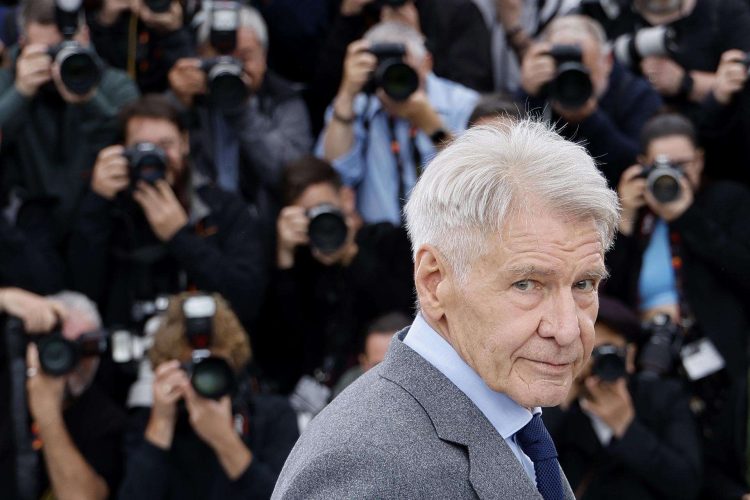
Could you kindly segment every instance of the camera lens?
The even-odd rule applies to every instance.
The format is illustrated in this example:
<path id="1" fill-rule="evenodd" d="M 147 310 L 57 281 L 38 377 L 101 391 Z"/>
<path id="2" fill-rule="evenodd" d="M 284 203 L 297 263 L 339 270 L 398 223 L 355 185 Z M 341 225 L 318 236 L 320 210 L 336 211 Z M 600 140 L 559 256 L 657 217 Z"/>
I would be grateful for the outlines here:
<path id="1" fill-rule="evenodd" d="M 62 81 L 68 90 L 76 94 L 81 95 L 87 94 L 90 91 L 99 83 L 101 76 L 101 71 L 98 63 L 93 54 L 80 48 L 72 48 L 61 52 L 59 57 L 60 75 Z"/>
<path id="2" fill-rule="evenodd" d="M 592 353 L 592 374 L 597 376 L 604 381 L 613 381 L 626 376 L 625 358 L 620 349 L 613 345 L 605 344 L 595 348 Z"/>
<path id="3" fill-rule="evenodd" d="M 248 89 L 245 82 L 242 77 L 243 73 L 242 65 L 236 59 L 226 56 L 222 56 L 216 60 L 212 60 L 205 63 L 204 69 L 207 73 L 209 95 L 212 102 L 218 107 L 226 110 L 233 109 L 241 105 L 247 99 L 248 93 Z"/>
<path id="4" fill-rule="evenodd" d="M 564 107 L 568 109 L 575 109 L 581 107 L 590 99 L 593 94 L 593 87 L 588 73 L 582 64 L 574 62 L 559 64 L 557 75 L 551 84 L 550 93 L 550 97 Z"/>
<path id="5" fill-rule="evenodd" d="M 53 334 L 42 338 L 38 341 L 38 348 L 40 365 L 45 373 L 55 376 L 60 376 L 71 372 L 77 363 L 77 353 L 74 344 L 61 336 Z"/>
<path id="6" fill-rule="evenodd" d="M 219 399 L 225 395 L 229 394 L 233 391 L 235 382 L 234 374 L 227 362 L 223 359 L 215 357 L 209 357 L 199 361 L 193 366 L 191 382 L 196 392 L 204 398 Z"/>
<path id="7" fill-rule="evenodd" d="M 649 180 L 649 188 L 654 196 L 659 202 L 668 203 L 673 201 L 679 198 L 681 189 L 679 179 L 674 175 L 670 173 L 664 173 Z"/>
<path id="8" fill-rule="evenodd" d="M 380 72 L 379 78 L 380 84 L 386 94 L 395 101 L 403 101 L 409 98 L 419 87 L 419 79 L 417 74 L 408 64 L 401 62 L 393 62 L 389 63 L 384 63 Z"/>
<path id="9" fill-rule="evenodd" d="M 310 218 L 310 222 L 308 230 L 311 245 L 322 253 L 333 253 L 342 247 L 346 240 L 348 232 L 348 228 L 342 213 L 335 207 L 331 205 L 325 204 L 314 208 L 307 214 Z"/>

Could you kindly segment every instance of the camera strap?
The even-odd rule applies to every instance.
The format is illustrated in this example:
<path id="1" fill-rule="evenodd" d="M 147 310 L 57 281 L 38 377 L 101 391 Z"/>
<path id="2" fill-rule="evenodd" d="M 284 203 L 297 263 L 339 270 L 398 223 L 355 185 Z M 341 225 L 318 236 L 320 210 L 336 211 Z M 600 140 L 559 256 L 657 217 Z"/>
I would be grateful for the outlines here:
<path id="1" fill-rule="evenodd" d="M 396 133 L 396 126 L 395 119 L 389 116 L 387 119 L 388 128 L 390 136 L 390 148 L 396 164 L 399 187 L 398 192 L 398 201 L 399 211 L 401 212 L 406 202 L 407 190 L 406 183 L 404 177 L 405 167 L 401 153 L 401 146 Z M 409 139 L 412 157 L 414 164 L 416 179 L 419 178 L 422 172 L 422 157 L 416 143 L 416 138 L 418 131 L 413 125 L 409 131 Z"/>

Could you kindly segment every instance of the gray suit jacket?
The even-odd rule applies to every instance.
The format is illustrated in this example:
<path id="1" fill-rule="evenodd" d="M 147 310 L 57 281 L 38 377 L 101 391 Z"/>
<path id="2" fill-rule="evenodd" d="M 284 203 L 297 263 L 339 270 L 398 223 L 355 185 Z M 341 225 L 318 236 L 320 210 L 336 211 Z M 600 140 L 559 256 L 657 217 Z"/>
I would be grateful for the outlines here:
<path id="1" fill-rule="evenodd" d="M 539 493 L 508 445 L 477 407 L 447 378 L 402 341 L 406 334 L 405 329 L 394 337 L 384 361 L 352 384 L 312 421 L 293 449 L 280 475 L 272 499 L 287 499 L 442 498 L 449 499 L 541 499 Z M 568 500 L 575 499 L 568 483 L 564 480 Z"/>

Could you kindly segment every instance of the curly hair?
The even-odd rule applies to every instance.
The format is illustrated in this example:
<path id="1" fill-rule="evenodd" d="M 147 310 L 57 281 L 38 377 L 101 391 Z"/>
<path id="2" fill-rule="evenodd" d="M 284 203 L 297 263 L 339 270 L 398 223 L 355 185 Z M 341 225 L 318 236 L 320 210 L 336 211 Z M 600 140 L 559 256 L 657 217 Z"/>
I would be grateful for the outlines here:
<path id="1" fill-rule="evenodd" d="M 238 373 L 248 363 L 251 357 L 251 349 L 247 334 L 229 304 L 217 293 L 211 294 L 216 303 L 216 311 L 213 320 L 213 333 L 209 350 L 220 350 L 227 353 L 230 366 Z M 185 300 L 196 293 L 186 292 L 171 297 L 162 322 L 155 334 L 154 342 L 149 351 L 148 355 L 153 367 L 172 359 L 181 359 L 192 350 L 185 335 L 185 325 L 182 307 Z"/>

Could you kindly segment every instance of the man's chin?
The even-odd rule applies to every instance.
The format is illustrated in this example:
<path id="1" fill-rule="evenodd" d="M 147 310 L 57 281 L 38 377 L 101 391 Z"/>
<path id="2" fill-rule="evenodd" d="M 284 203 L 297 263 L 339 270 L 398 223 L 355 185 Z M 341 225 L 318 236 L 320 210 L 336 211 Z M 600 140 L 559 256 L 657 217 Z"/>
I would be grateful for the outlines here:
<path id="1" fill-rule="evenodd" d="M 508 394 L 508 396 L 521 406 L 531 409 L 537 407 L 551 407 L 556 406 L 564 402 L 568 393 L 570 388 L 570 384 L 563 384 L 541 381 L 529 386 L 525 387 L 514 394 Z"/>

